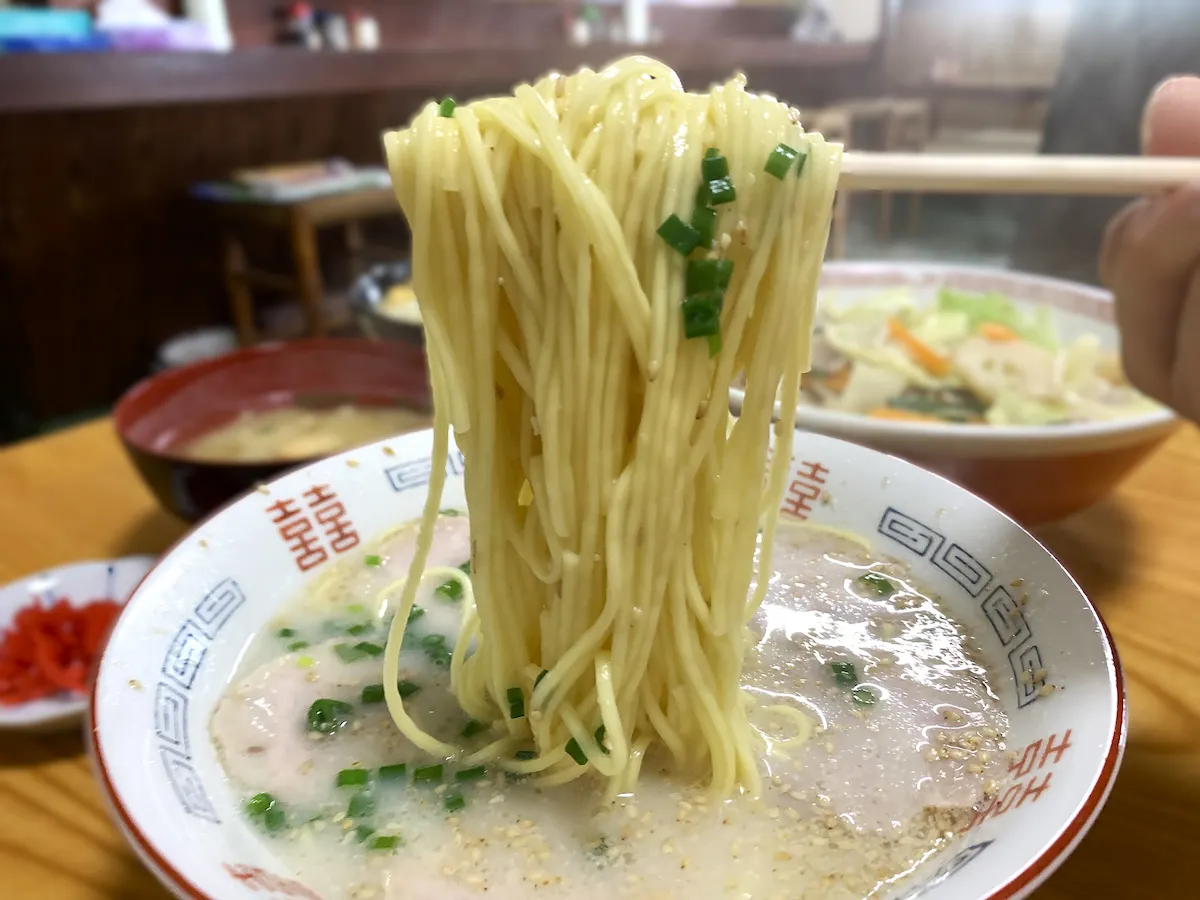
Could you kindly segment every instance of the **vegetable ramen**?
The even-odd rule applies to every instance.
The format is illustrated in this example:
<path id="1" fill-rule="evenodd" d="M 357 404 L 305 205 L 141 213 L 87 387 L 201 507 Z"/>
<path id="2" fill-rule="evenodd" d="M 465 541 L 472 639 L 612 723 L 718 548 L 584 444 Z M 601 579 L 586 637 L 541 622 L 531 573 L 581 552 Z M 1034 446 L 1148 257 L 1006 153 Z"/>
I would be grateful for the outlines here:
<path id="1" fill-rule="evenodd" d="M 1059 335 L 1049 309 L 1042 306 L 1026 313 L 1001 294 L 973 294 L 943 287 L 931 306 L 918 306 L 906 290 L 896 290 L 853 302 L 822 301 L 818 311 L 813 346 L 813 367 L 803 384 L 803 398 L 813 404 L 883 419 L 1000 425 L 1050 425 L 1113 419 L 1141 414 L 1157 407 L 1127 383 L 1115 352 L 1104 348 L 1093 333 L 1066 342 Z"/>

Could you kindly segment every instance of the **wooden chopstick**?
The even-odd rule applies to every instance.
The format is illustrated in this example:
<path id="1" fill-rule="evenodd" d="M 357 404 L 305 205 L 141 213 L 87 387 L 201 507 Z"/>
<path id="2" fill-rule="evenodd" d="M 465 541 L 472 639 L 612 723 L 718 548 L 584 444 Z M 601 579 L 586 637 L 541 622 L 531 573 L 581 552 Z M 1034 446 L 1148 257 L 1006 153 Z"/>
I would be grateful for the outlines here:
<path id="1" fill-rule="evenodd" d="M 936 193 L 1133 195 L 1154 194 L 1200 178 L 1200 159 L 1046 155 L 913 154 L 849 151 L 843 157 L 839 188 L 856 191 L 903 191 Z"/>

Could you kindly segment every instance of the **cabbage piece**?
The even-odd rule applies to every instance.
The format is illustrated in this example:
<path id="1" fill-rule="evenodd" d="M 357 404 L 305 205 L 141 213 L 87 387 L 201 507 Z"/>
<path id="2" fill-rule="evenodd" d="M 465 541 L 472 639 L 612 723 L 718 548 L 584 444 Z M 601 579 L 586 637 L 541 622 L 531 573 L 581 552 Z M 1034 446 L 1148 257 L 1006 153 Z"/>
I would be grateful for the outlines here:
<path id="1" fill-rule="evenodd" d="M 996 399 L 985 415 L 986 420 L 990 425 L 999 426 L 1037 426 L 1062 423 L 1070 418 L 1068 411 L 1062 403 L 1036 400 L 1012 391 L 1004 391 L 997 395 Z"/>
<path id="2" fill-rule="evenodd" d="M 853 366 L 845 388 L 841 395 L 830 402 L 829 407 L 849 412 L 864 414 L 886 405 L 894 397 L 902 393 L 908 385 L 908 378 L 902 373 L 893 368 L 875 366 L 866 362 L 859 361 Z"/>
<path id="3" fill-rule="evenodd" d="M 1050 349 L 1058 349 L 1059 340 L 1050 309 L 1043 306 L 1034 307 L 1031 314 L 1026 314 L 1002 294 L 995 293 L 979 294 L 943 288 L 938 293 L 937 308 L 942 311 L 963 313 L 967 316 L 970 330 L 974 332 L 981 324 L 989 322 L 1004 325 L 1028 341 Z"/>

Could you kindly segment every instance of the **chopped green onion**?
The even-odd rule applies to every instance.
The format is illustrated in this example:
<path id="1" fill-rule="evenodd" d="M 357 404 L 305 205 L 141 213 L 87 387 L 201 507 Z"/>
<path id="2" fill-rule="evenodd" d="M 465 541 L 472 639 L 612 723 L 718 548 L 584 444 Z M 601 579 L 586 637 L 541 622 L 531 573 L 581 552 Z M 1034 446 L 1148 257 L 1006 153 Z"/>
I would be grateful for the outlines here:
<path id="1" fill-rule="evenodd" d="M 537 755 L 536 751 L 532 750 L 518 750 L 515 755 L 516 760 L 527 761 L 535 759 Z"/>
<path id="2" fill-rule="evenodd" d="M 359 660 L 365 657 L 366 653 L 360 649 L 357 645 L 353 646 L 348 644 L 338 644 L 333 648 L 341 660 L 346 663 L 351 663 Z"/>
<path id="3" fill-rule="evenodd" d="M 297 632 L 291 628 L 282 628 L 277 631 L 277 637 L 284 639 L 291 638 L 295 636 Z"/>
<path id="4" fill-rule="evenodd" d="M 311 668 L 315 663 L 315 659 L 311 656 L 306 655 L 299 657 L 296 661 L 296 666 L 299 668 Z"/>
<path id="5" fill-rule="evenodd" d="M 375 833 L 371 827 L 366 825 L 357 825 L 354 830 L 356 839 L 359 843 L 363 843 Z"/>
<path id="6" fill-rule="evenodd" d="M 425 613 L 424 608 L 417 605 L 414 605 L 411 610 L 407 620 L 407 624 L 411 624 L 422 617 Z"/>
<path id="7" fill-rule="evenodd" d="M 720 205 L 733 202 L 736 198 L 736 191 L 731 180 L 727 178 L 720 178 L 708 181 L 707 185 L 707 189 L 710 196 L 712 205 Z"/>
<path id="8" fill-rule="evenodd" d="M 294 641 L 287 646 L 287 650 L 290 652 L 295 652 L 309 647 L 309 643 L 305 641 L 301 640 L 299 641 Z"/>
<path id="9" fill-rule="evenodd" d="M 431 634 L 424 636 L 421 640 L 421 644 L 424 649 L 437 649 L 445 646 L 446 642 L 446 636 L 439 634 Z"/>
<path id="10" fill-rule="evenodd" d="M 447 97 L 440 102 L 438 106 L 438 117 L 452 118 L 456 107 L 456 101 L 451 98 Z"/>
<path id="11" fill-rule="evenodd" d="M 413 779 L 414 783 L 439 783 L 443 780 L 444 766 L 441 764 L 434 765 L 416 768 L 413 772 Z"/>
<path id="12" fill-rule="evenodd" d="M 366 685 L 362 688 L 361 701 L 364 704 L 370 704 L 384 702 L 385 698 L 385 692 L 383 684 L 374 684 L 370 685 Z"/>
<path id="13" fill-rule="evenodd" d="M 705 208 L 711 206 L 711 195 L 709 191 L 707 183 L 701 182 L 696 191 L 694 196 L 694 200 L 696 207 Z"/>
<path id="14" fill-rule="evenodd" d="M 699 232 L 676 215 L 672 214 L 659 226 L 657 233 L 667 244 L 682 255 L 687 256 L 700 244 L 701 236 Z"/>
<path id="15" fill-rule="evenodd" d="M 692 212 L 691 225 L 700 235 L 699 246 L 707 248 L 711 246 L 714 240 L 718 211 L 706 205 L 697 205 Z"/>
<path id="16" fill-rule="evenodd" d="M 350 703 L 326 698 L 321 698 L 312 703 L 307 714 L 307 724 L 309 732 L 328 733 L 335 732 L 349 723 L 353 708 Z"/>
<path id="17" fill-rule="evenodd" d="M 719 291 L 711 291 L 706 293 L 688 297 L 681 305 L 684 321 L 684 332 L 686 338 L 704 337 L 720 333 L 720 315 L 723 298 Z"/>
<path id="18" fill-rule="evenodd" d="M 706 337 L 708 345 L 710 359 L 715 358 L 721 351 L 723 347 L 722 339 L 720 334 L 713 334 Z"/>
<path id="19" fill-rule="evenodd" d="M 410 697 L 420 690 L 420 685 L 414 682 L 407 680 L 400 680 L 397 685 L 399 694 L 402 699 L 406 699 Z"/>
<path id="20" fill-rule="evenodd" d="M 605 755 L 609 755 L 609 750 L 605 747 L 604 742 L 606 731 L 606 726 L 602 723 L 594 733 L 595 740 L 600 749 Z"/>
<path id="21" fill-rule="evenodd" d="M 519 687 L 512 687 L 507 689 L 506 696 L 509 707 L 509 715 L 510 719 L 516 719 L 524 717 L 525 713 L 525 707 L 523 695 Z"/>
<path id="22" fill-rule="evenodd" d="M 361 792 L 352 796 L 348 805 L 346 814 L 348 818 L 356 819 L 370 817 L 375 811 L 375 802 L 369 793 Z"/>
<path id="23" fill-rule="evenodd" d="M 374 838 L 369 845 L 369 849 L 375 851 L 387 851 L 394 850 L 402 844 L 402 840 L 399 836 L 389 835 L 382 835 Z"/>
<path id="24" fill-rule="evenodd" d="M 253 816 L 259 816 L 264 814 L 277 802 L 270 793 L 259 793 L 250 798 L 246 803 L 245 809 L 247 813 Z"/>
<path id="25" fill-rule="evenodd" d="M 381 766 L 379 770 L 379 777 L 381 781 L 393 781 L 405 778 L 407 771 L 407 767 L 405 763 L 396 764 Z"/>
<path id="26" fill-rule="evenodd" d="M 765 172 L 780 180 L 784 178 L 798 157 L 798 152 L 793 148 L 781 142 L 772 151 L 764 167 Z"/>
<path id="27" fill-rule="evenodd" d="M 896 592 L 896 588 L 892 581 L 885 576 L 875 572 L 868 572 L 858 578 L 857 582 L 863 586 L 872 590 L 880 596 L 889 597 Z"/>
<path id="28" fill-rule="evenodd" d="M 337 787 L 358 786 L 362 786 L 368 784 L 369 774 L 369 770 L 360 768 L 350 768 L 339 771 L 336 778 Z"/>
<path id="29" fill-rule="evenodd" d="M 535 680 L 533 684 L 533 690 L 536 690 L 538 686 L 545 677 L 549 674 L 548 670 L 543 669 L 539 674 Z"/>
<path id="30" fill-rule="evenodd" d="M 486 777 L 487 771 L 486 766 L 478 766 L 461 770 L 455 773 L 455 780 L 461 782 L 466 782 L 475 781 Z"/>
<path id="31" fill-rule="evenodd" d="M 373 554 L 365 556 L 364 561 L 367 567 L 377 567 L 381 565 L 383 561 L 381 556 Z"/>
<path id="32" fill-rule="evenodd" d="M 351 614 L 361 615 L 366 613 L 366 609 L 360 604 L 355 603 L 347 606 L 347 612 Z"/>
<path id="33" fill-rule="evenodd" d="M 359 636 L 369 632 L 374 629 L 372 625 L 365 623 L 360 623 L 348 627 L 346 630 L 348 635 Z"/>
<path id="34" fill-rule="evenodd" d="M 852 698 L 856 704 L 863 705 L 873 705 L 877 703 L 879 699 L 873 691 L 863 686 L 859 686 L 852 689 L 851 694 Z"/>
<path id="35" fill-rule="evenodd" d="M 585 765 L 588 761 L 586 755 L 575 738 L 571 738 L 567 743 L 565 749 L 566 751 L 578 765 Z"/>
<path id="36" fill-rule="evenodd" d="M 854 664 L 846 662 L 831 662 L 830 667 L 838 684 L 847 687 L 853 687 L 859 683 L 858 673 Z"/>
<path id="37" fill-rule="evenodd" d="M 281 830 L 286 826 L 286 813 L 280 805 L 277 803 L 267 810 L 263 817 L 263 823 L 268 830 L 273 832 Z"/>
<path id="38" fill-rule="evenodd" d="M 445 668 L 450 667 L 452 660 L 452 652 L 448 649 L 443 647 L 438 649 L 429 651 L 427 654 L 431 660 L 433 662 L 440 667 Z"/>
<path id="39" fill-rule="evenodd" d="M 801 152 L 798 157 L 797 166 L 797 177 L 799 178 L 803 171 L 808 158 L 808 152 Z"/>
<path id="40" fill-rule="evenodd" d="M 373 657 L 381 656 L 384 652 L 384 648 L 372 642 L 363 641 L 356 644 L 354 648 L 364 654 Z"/>
<path id="41" fill-rule="evenodd" d="M 727 178 L 729 173 L 727 161 L 715 148 L 710 148 L 702 161 L 701 168 L 702 176 L 705 182 L 711 182 L 715 180 Z"/>
<path id="42" fill-rule="evenodd" d="M 449 508 L 439 509 L 439 515 L 449 517 L 457 517 L 461 515 L 461 514 L 458 510 Z"/>
<path id="43" fill-rule="evenodd" d="M 455 579 L 451 579 L 440 584 L 435 590 L 436 594 L 452 601 L 462 600 L 463 590 L 461 583 Z"/>
<path id="44" fill-rule="evenodd" d="M 461 732 L 461 736 L 465 738 L 471 738 L 489 729 L 487 725 L 471 718 L 464 726 Z"/>
<path id="45" fill-rule="evenodd" d="M 444 806 L 447 811 L 452 812 L 456 812 L 461 810 L 465 807 L 466 803 L 465 799 L 461 793 L 457 792 L 447 793 L 444 799 Z"/>
<path id="46" fill-rule="evenodd" d="M 463 573 L 469 576 L 471 575 L 471 560 L 469 559 L 458 567 Z"/>
<path id="47" fill-rule="evenodd" d="M 689 296 L 714 290 L 722 291 L 727 288 L 731 280 L 734 263 L 730 259 L 694 259 L 687 262 L 686 269 L 685 294 Z"/>

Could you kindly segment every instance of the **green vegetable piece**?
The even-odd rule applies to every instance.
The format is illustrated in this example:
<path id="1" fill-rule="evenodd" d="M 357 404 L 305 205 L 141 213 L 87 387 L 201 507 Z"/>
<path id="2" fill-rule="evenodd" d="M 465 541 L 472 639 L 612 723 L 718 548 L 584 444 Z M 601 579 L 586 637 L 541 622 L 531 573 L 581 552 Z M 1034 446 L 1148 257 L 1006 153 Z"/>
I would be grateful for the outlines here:
<path id="1" fill-rule="evenodd" d="M 440 102 L 438 106 L 438 117 L 452 118 L 457 105 L 454 99 L 447 97 Z"/>
<path id="2" fill-rule="evenodd" d="M 699 241 L 698 246 L 706 248 L 711 246 L 713 242 L 718 218 L 718 211 L 706 205 L 697 205 L 693 210 L 691 218 L 691 225 L 699 235 Z"/>
<path id="3" fill-rule="evenodd" d="M 854 664 L 846 662 L 833 662 L 829 665 L 834 674 L 836 682 L 841 686 L 852 687 L 859 683 L 858 673 Z"/>
<path id="4" fill-rule="evenodd" d="M 260 816 L 264 814 L 277 803 L 274 797 L 268 793 L 258 793 L 250 798 L 246 803 L 245 808 L 246 812 L 252 816 Z"/>
<path id="5" fill-rule="evenodd" d="M 404 763 L 381 766 L 379 772 L 379 777 L 381 781 L 393 781 L 405 779 L 407 772 L 407 765 Z"/>
<path id="6" fill-rule="evenodd" d="M 566 751 L 578 765 L 585 765 L 588 761 L 586 755 L 575 738 L 571 738 L 567 743 L 565 747 Z"/>
<path id="7" fill-rule="evenodd" d="M 361 701 L 364 704 L 371 704 L 384 702 L 385 696 L 384 686 L 381 684 L 374 684 L 370 685 L 366 685 L 362 688 Z"/>
<path id="8" fill-rule="evenodd" d="M 728 178 L 729 170 L 727 160 L 717 152 L 711 152 L 716 148 L 711 148 L 702 161 L 701 172 L 703 180 L 710 183 L 715 180 Z"/>
<path id="9" fill-rule="evenodd" d="M 776 178 L 782 180 L 786 176 L 798 157 L 798 151 L 784 143 L 780 143 L 771 152 L 764 167 L 764 171 Z"/>
<path id="10" fill-rule="evenodd" d="M 594 737 L 596 742 L 600 749 L 605 755 L 609 755 L 609 749 L 604 745 L 604 740 L 606 733 L 606 726 L 602 724 L 595 730 Z"/>
<path id="11" fill-rule="evenodd" d="M 535 759 L 537 755 L 536 751 L 524 749 L 526 750 L 520 750 L 515 753 L 515 759 L 522 761 L 527 761 Z"/>
<path id="12" fill-rule="evenodd" d="M 465 738 L 471 738 L 489 729 L 487 725 L 471 718 L 464 726 L 461 732 L 461 736 Z"/>
<path id="13" fill-rule="evenodd" d="M 351 768 L 340 770 L 336 777 L 336 785 L 339 787 L 356 787 L 368 785 L 369 775 L 369 770 L 360 768 Z"/>
<path id="14" fill-rule="evenodd" d="M 383 560 L 381 556 L 373 554 L 364 557 L 365 565 L 369 567 L 377 567 L 382 565 Z"/>
<path id="15" fill-rule="evenodd" d="M 366 792 L 361 792 L 352 796 L 347 808 L 347 817 L 354 819 L 359 819 L 371 816 L 375 811 L 376 805 L 372 796 Z"/>
<path id="16" fill-rule="evenodd" d="M 427 766 L 416 768 L 413 772 L 413 779 L 414 783 L 441 783 L 444 772 L 444 766 L 441 764 Z"/>
<path id="17" fill-rule="evenodd" d="M 346 726 L 350 721 L 353 711 L 351 704 L 341 701 L 325 698 L 321 698 L 312 703 L 307 714 L 308 731 L 326 734 L 334 732 Z"/>
<path id="18" fill-rule="evenodd" d="M 509 687 L 506 692 L 506 697 L 509 707 L 509 715 L 510 719 L 518 719 L 524 717 L 525 711 L 524 697 L 519 687 Z"/>
<path id="19" fill-rule="evenodd" d="M 459 782 L 469 782 L 479 780 L 487 776 L 487 770 L 485 766 L 477 766 L 472 768 L 462 769 L 455 773 L 455 780 Z"/>
<path id="20" fill-rule="evenodd" d="M 309 643 L 305 641 L 301 640 L 299 641 L 295 641 L 289 644 L 287 648 L 289 652 L 295 652 L 309 647 Z"/>
<path id="21" fill-rule="evenodd" d="M 731 259 L 694 259 L 687 262 L 685 292 L 688 297 L 715 290 L 723 292 L 729 286 L 734 265 Z"/>
<path id="22" fill-rule="evenodd" d="M 699 245 L 701 238 L 700 234 L 697 230 L 673 213 L 661 224 L 657 231 L 658 235 L 670 246 L 682 255 L 687 256 Z"/>
<path id="23" fill-rule="evenodd" d="M 363 641 L 355 644 L 354 649 L 367 656 L 378 657 L 382 655 L 384 651 L 384 647 L 371 642 Z"/>
<path id="24" fill-rule="evenodd" d="M 410 625 L 422 617 L 425 613 L 424 608 L 418 605 L 414 605 L 410 611 L 407 621 Z"/>
<path id="25" fill-rule="evenodd" d="M 881 574 L 873 572 L 869 572 L 856 579 L 857 583 L 866 588 L 883 597 L 889 597 L 896 592 L 896 587 L 891 580 Z"/>
<path id="26" fill-rule="evenodd" d="M 440 584 L 435 590 L 435 594 L 448 600 L 453 601 L 458 601 L 462 599 L 463 595 L 463 589 L 461 583 L 453 578 Z"/>
<path id="27" fill-rule="evenodd" d="M 717 290 L 705 293 L 689 297 L 682 302 L 681 307 L 684 320 L 684 332 L 686 338 L 706 337 L 720 333 L 720 314 L 723 301 L 722 295 Z"/>
<path id="28" fill-rule="evenodd" d="M 279 638 L 286 639 L 294 637 L 297 633 L 293 628 L 282 628 L 277 631 L 277 635 Z"/>
<path id="29" fill-rule="evenodd" d="M 707 189 L 710 196 L 712 205 L 721 205 L 730 203 L 736 200 L 736 191 L 731 180 L 727 178 L 720 178 L 707 181 Z"/>
<path id="30" fill-rule="evenodd" d="M 450 812 L 456 812 L 461 810 L 466 806 L 466 801 L 462 794 L 458 792 L 447 793 L 444 799 L 444 805 L 446 810 Z"/>
<path id="31" fill-rule="evenodd" d="M 346 663 L 351 663 L 364 658 L 367 654 L 356 645 L 344 644 L 336 644 L 334 649 L 339 658 Z"/>
<path id="32" fill-rule="evenodd" d="M 399 694 L 402 699 L 407 699 L 420 690 L 420 685 L 414 682 L 407 680 L 400 680 L 397 685 Z"/>
<path id="33" fill-rule="evenodd" d="M 389 835 L 381 835 L 372 839 L 368 845 L 368 848 L 373 851 L 392 851 L 402 845 L 403 841 L 399 836 Z"/>
<path id="34" fill-rule="evenodd" d="M 366 825 L 357 825 L 354 830 L 356 839 L 359 843 L 363 843 L 375 833 L 371 827 Z"/>
<path id="35" fill-rule="evenodd" d="M 359 636 L 373 630 L 373 626 L 365 623 L 360 623 L 348 627 L 346 630 L 348 635 Z"/>

